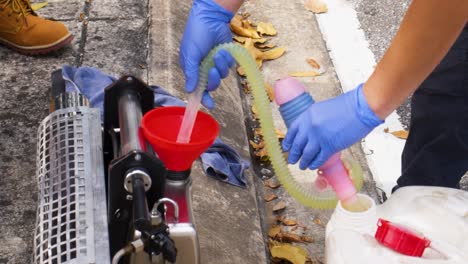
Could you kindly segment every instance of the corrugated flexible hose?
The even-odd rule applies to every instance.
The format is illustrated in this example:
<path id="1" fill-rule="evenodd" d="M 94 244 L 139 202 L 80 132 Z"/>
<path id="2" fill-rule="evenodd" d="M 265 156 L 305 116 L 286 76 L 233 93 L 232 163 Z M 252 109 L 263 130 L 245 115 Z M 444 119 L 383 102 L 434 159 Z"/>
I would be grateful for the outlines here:
<path id="1" fill-rule="evenodd" d="M 275 130 L 269 98 L 266 92 L 263 77 L 255 62 L 248 51 L 241 46 L 234 43 L 226 43 L 217 46 L 211 50 L 207 57 L 202 62 L 200 66 L 198 86 L 197 90 L 206 88 L 208 80 L 208 70 L 214 66 L 213 56 L 221 49 L 228 51 L 243 68 L 246 74 L 247 79 L 251 85 L 254 101 L 254 105 L 257 110 L 266 149 L 268 153 L 273 168 L 280 182 L 286 191 L 295 199 L 305 206 L 319 209 L 334 208 L 337 202 L 337 198 L 333 191 L 329 188 L 325 191 L 317 189 L 313 184 L 305 185 L 299 182 L 291 175 L 281 149 Z M 344 160 L 345 165 L 355 186 L 358 191 L 362 186 L 362 169 L 357 163 Z"/>

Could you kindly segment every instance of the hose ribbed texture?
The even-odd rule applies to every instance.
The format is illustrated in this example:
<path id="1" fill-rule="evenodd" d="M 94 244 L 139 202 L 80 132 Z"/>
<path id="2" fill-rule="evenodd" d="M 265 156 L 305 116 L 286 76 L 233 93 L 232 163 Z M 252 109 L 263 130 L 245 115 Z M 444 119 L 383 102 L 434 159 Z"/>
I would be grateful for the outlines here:
<path id="1" fill-rule="evenodd" d="M 305 206 L 320 209 L 332 208 L 336 207 L 337 199 L 335 194 L 332 190 L 320 191 L 313 185 L 306 186 L 302 183 L 297 182 L 295 178 L 290 173 L 286 162 L 283 156 L 275 130 L 269 98 L 266 91 L 262 74 L 248 51 L 241 46 L 233 43 L 226 43 L 217 46 L 211 50 L 207 57 L 201 63 L 197 90 L 202 91 L 206 88 L 208 79 L 208 72 L 210 68 L 214 67 L 213 57 L 215 53 L 221 49 L 227 50 L 243 68 L 246 74 L 247 79 L 251 85 L 254 101 L 254 105 L 257 110 L 259 118 L 266 149 L 270 158 L 273 168 L 281 184 L 288 193 L 299 202 Z M 357 190 L 361 189 L 362 183 L 362 171 L 360 167 L 357 163 L 351 164 L 345 160 L 346 164 Z"/>

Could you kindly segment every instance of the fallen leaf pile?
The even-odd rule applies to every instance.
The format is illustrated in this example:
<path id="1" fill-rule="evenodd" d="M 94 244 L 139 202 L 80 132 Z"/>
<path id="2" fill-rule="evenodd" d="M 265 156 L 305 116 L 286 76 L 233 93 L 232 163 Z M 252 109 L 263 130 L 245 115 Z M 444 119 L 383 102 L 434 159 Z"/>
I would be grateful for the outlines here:
<path id="1" fill-rule="evenodd" d="M 258 160 L 265 162 L 269 160 L 269 158 L 263 139 L 263 135 L 261 131 L 261 128 L 255 128 L 254 133 L 254 138 L 253 140 L 249 140 L 249 142 L 251 146 L 254 150 L 254 154 L 260 159 Z M 279 140 L 283 139 L 285 135 L 284 133 L 278 130 L 275 131 L 275 132 Z M 255 107 L 252 107 L 251 110 L 253 115 L 255 119 L 259 119 L 257 117 L 257 113 Z"/>
<path id="2" fill-rule="evenodd" d="M 231 31 L 237 35 L 233 37 L 234 40 L 247 49 L 255 60 L 259 68 L 261 68 L 264 60 L 273 60 L 279 58 L 286 52 L 286 48 L 282 47 L 276 47 L 276 45 L 271 43 L 266 43 L 271 39 L 269 37 L 277 35 L 277 31 L 271 23 L 262 22 L 256 23 L 249 20 L 250 14 L 246 13 L 242 13 L 234 16 L 230 23 Z M 245 76 L 245 73 L 241 66 L 237 68 L 238 75 Z"/>
<path id="3" fill-rule="evenodd" d="M 272 263 L 284 263 L 285 260 L 289 263 L 298 264 L 312 263 L 310 258 L 306 250 L 299 246 L 291 244 L 289 243 L 300 243 L 302 244 L 314 242 L 312 237 L 306 235 L 307 227 L 303 225 L 299 224 L 297 220 L 281 215 L 286 207 L 286 203 L 273 192 L 281 186 L 279 182 L 273 178 L 269 179 L 264 181 L 264 186 L 270 189 L 265 195 L 264 200 L 272 205 L 272 210 L 276 215 L 276 223 L 271 226 L 268 232 L 270 252 L 272 259 Z"/>
<path id="4" fill-rule="evenodd" d="M 269 42 L 272 36 L 277 35 L 277 31 L 271 23 L 261 22 L 256 23 L 249 20 L 250 13 L 241 13 L 234 16 L 230 23 L 231 31 L 235 34 L 233 38 L 237 43 L 247 49 L 255 60 L 260 70 L 265 60 L 273 60 L 282 56 L 286 51 L 286 47 L 276 47 L 276 44 Z M 262 161 L 268 161 L 269 159 L 263 140 L 263 136 L 260 129 L 255 129 L 254 140 L 250 140 L 250 144 L 254 150 L 255 155 Z M 313 77 L 318 76 L 322 73 L 315 71 L 298 71 L 289 73 L 290 76 L 301 77 Z M 274 92 L 272 86 L 265 82 L 265 88 L 270 101 L 274 101 Z M 250 85 L 246 79 L 242 79 L 241 84 L 245 93 L 250 93 L 251 89 Z M 318 70 L 321 66 L 312 58 L 307 58 L 306 61 L 311 67 Z M 245 72 L 243 68 L 239 66 L 236 71 L 241 77 L 245 77 Z M 251 109 L 254 119 L 258 120 L 257 111 L 253 105 Z M 284 139 L 284 134 L 278 130 L 276 132 L 279 140 Z"/>
<path id="5" fill-rule="evenodd" d="M 307 227 L 299 224 L 295 219 L 289 219 L 284 216 L 278 215 L 276 219 L 277 224 L 272 226 L 269 231 L 269 238 L 276 241 L 283 242 L 313 243 L 313 239 L 305 234 Z M 279 202 L 284 203 L 285 202 Z"/>
<path id="6" fill-rule="evenodd" d="M 264 60 L 271 60 L 279 58 L 286 52 L 286 48 L 282 47 L 276 47 L 276 44 L 270 43 L 271 36 L 277 35 L 277 31 L 271 23 L 262 22 L 256 23 L 249 20 L 250 14 L 246 13 L 242 13 L 234 16 L 230 23 L 231 31 L 235 34 L 233 38 L 236 42 L 246 48 L 255 60 L 260 70 Z M 256 129 L 254 133 L 254 139 L 249 141 L 256 155 L 260 161 L 268 161 L 269 159 L 263 140 L 263 136 L 260 129 Z M 265 88 L 270 101 L 274 101 L 274 95 L 273 88 L 267 83 L 265 83 Z M 251 89 L 250 85 L 245 78 L 241 80 L 242 86 L 245 93 L 250 93 Z M 239 66 L 236 71 L 241 77 L 245 77 L 245 72 L 243 68 Z M 251 111 L 255 120 L 258 120 L 257 112 L 254 106 L 252 106 Z M 277 132 L 279 139 L 284 138 L 284 135 L 279 132 Z"/>
<path id="7" fill-rule="evenodd" d="M 283 192 L 279 189 L 281 185 L 275 177 L 270 178 L 262 172 L 262 179 L 264 179 L 265 192 L 263 198 L 266 203 L 270 205 L 270 209 L 276 216 L 276 221 L 271 227 L 268 233 L 270 250 L 272 259 L 272 263 L 290 263 L 294 264 L 317 263 L 308 256 L 308 252 L 303 248 L 304 244 L 313 243 L 313 238 L 307 235 L 308 228 L 304 225 L 301 225 L 297 220 L 283 216 L 286 213 L 287 203 L 278 196 Z M 254 22 L 250 20 L 250 14 L 246 13 L 241 13 L 234 16 L 230 24 L 231 30 L 234 34 L 233 38 L 235 42 L 247 49 L 256 62 L 257 66 L 261 71 L 264 61 L 277 59 L 284 55 L 286 51 L 286 47 L 279 47 L 271 41 L 278 33 L 273 24 L 265 22 Z M 250 145 L 261 162 L 265 162 L 270 159 L 266 150 L 261 128 L 253 128 L 253 138 L 248 141 Z M 309 69 L 302 69 L 289 73 L 290 76 L 301 77 L 313 77 L 321 75 L 321 66 L 314 58 L 308 58 L 304 60 Z M 319 1 L 306 1 L 306 8 L 315 13 L 327 12 L 327 6 Z M 241 84 L 245 93 L 250 94 L 251 88 L 245 77 L 245 70 L 241 67 L 237 67 L 237 72 L 241 77 Z M 270 101 L 274 101 L 275 97 L 273 89 L 268 83 L 265 83 L 265 88 Z M 250 106 L 254 124 L 258 124 L 258 117 L 257 110 L 254 106 Z M 283 139 L 285 135 L 281 131 L 275 130 L 278 140 Z M 313 222 L 317 225 L 324 226 L 317 217 Z"/>

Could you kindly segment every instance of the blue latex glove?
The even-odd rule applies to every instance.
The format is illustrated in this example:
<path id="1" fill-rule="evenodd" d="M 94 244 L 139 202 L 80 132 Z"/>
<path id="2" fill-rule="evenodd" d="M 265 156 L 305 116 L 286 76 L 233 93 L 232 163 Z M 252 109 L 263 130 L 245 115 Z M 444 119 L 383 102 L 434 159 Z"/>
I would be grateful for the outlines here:
<path id="1" fill-rule="evenodd" d="M 289 152 L 288 162 L 293 164 L 302 159 L 299 165 L 300 169 L 316 169 L 325 163 L 333 154 L 350 146 L 361 139 L 377 126 L 384 122 L 370 109 L 363 93 L 361 84 L 355 89 L 339 96 L 325 101 L 313 104 L 292 123 L 282 143 L 283 149 Z"/>
<path id="2" fill-rule="evenodd" d="M 209 52 L 216 45 L 232 41 L 232 35 L 229 26 L 230 21 L 234 14 L 226 10 L 212 0 L 194 0 L 192 7 L 185 29 L 180 49 L 179 59 L 186 78 L 186 91 L 190 93 L 194 91 L 197 86 L 200 62 Z M 208 84 L 202 98 L 202 104 L 211 110 L 214 106 L 214 102 L 208 92 L 217 88 L 221 82 L 221 78 L 225 78 L 229 73 L 229 68 L 234 65 L 234 59 L 226 50 L 220 50 L 214 57 L 215 68 L 210 69 L 208 76 Z"/>

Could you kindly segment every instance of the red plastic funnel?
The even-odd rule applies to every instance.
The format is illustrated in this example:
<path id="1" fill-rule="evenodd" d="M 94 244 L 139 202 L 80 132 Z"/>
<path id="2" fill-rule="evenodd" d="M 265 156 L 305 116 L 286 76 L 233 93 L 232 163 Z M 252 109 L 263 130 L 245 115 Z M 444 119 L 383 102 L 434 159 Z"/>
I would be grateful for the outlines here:
<path id="1" fill-rule="evenodd" d="M 196 118 L 192 133 L 191 138 L 189 143 L 177 143 L 176 141 L 185 111 L 185 107 L 177 107 L 163 107 L 154 109 L 146 113 L 143 118 L 141 124 L 145 138 L 152 146 L 168 169 L 174 171 L 184 171 L 190 169 L 194 160 L 198 158 L 214 141 L 219 131 L 219 126 L 216 120 L 206 113 L 199 111 Z"/>

